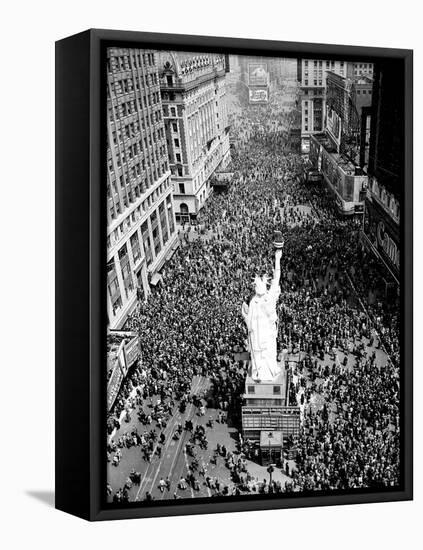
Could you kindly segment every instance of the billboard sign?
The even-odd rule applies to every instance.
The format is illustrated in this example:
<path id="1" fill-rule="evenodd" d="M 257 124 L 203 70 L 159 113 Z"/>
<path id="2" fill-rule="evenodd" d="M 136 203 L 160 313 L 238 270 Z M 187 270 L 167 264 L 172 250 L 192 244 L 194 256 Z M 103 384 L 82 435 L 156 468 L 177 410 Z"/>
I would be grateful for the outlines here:
<path id="1" fill-rule="evenodd" d="M 140 354 L 139 345 L 139 341 L 138 337 L 135 337 L 125 345 L 125 353 L 126 357 L 127 367 L 130 368 L 135 361 L 139 358 Z"/>
<path id="2" fill-rule="evenodd" d="M 333 159 L 327 151 L 323 149 L 322 154 L 322 172 L 325 176 L 328 181 L 341 197 L 343 197 L 344 183 L 345 179 L 345 175 L 339 167 L 335 159 Z"/>
<path id="3" fill-rule="evenodd" d="M 267 87 L 265 88 L 259 88 L 249 89 L 249 102 L 254 104 L 263 103 L 267 103 L 268 101 L 268 91 Z"/>
<path id="4" fill-rule="evenodd" d="M 333 108 L 327 107 L 326 127 L 329 134 L 339 150 L 339 148 L 341 141 L 342 119 L 336 112 Z"/>
<path id="5" fill-rule="evenodd" d="M 399 279 L 400 265 L 399 234 L 399 227 L 378 203 L 375 199 L 371 201 L 366 201 L 364 232 L 369 242 L 397 280 Z"/>
<path id="6" fill-rule="evenodd" d="M 119 365 L 124 376 L 126 376 L 128 368 L 127 365 L 126 355 L 125 350 L 125 340 L 122 340 L 117 355 Z"/>
<path id="7" fill-rule="evenodd" d="M 108 410 L 111 409 L 117 396 L 123 380 L 124 376 L 121 369 L 119 365 L 119 361 L 116 361 L 113 371 L 108 383 L 107 390 L 107 400 Z"/>
<path id="8" fill-rule="evenodd" d="M 249 76 L 249 86 L 267 86 L 268 82 L 267 63 L 250 63 L 248 72 Z"/>
<path id="9" fill-rule="evenodd" d="M 310 138 L 306 137 L 307 138 L 301 138 L 301 154 L 304 155 L 308 155 L 310 152 Z"/>

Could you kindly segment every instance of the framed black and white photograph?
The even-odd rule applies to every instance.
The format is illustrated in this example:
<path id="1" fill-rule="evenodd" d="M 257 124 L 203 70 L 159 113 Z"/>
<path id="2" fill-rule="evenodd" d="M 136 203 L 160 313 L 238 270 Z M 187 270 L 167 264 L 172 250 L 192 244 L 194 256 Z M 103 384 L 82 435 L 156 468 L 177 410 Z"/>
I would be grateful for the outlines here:
<path id="1" fill-rule="evenodd" d="M 56 507 L 91 520 L 404 500 L 412 499 L 412 51 L 406 50 L 96 30 L 92 30 L 56 43 Z M 76 425 L 80 444 L 73 445 Z"/>

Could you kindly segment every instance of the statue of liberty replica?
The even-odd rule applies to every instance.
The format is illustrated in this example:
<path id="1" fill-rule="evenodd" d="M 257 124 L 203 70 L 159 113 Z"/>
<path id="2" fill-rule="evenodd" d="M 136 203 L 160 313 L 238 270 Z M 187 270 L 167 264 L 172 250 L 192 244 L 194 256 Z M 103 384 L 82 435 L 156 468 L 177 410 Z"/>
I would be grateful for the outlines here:
<path id="1" fill-rule="evenodd" d="M 291 438 L 298 439 L 300 427 L 300 408 L 297 403 L 289 403 L 289 390 L 292 374 L 290 370 L 281 367 L 277 360 L 277 343 L 278 325 L 277 302 L 280 295 L 280 266 L 284 241 L 280 232 L 275 232 L 274 244 L 275 248 L 275 260 L 273 278 L 256 276 L 254 280 L 255 294 L 248 305 L 244 302 L 242 306 L 242 314 L 248 330 L 248 349 L 250 356 L 250 367 L 245 380 L 245 391 L 241 408 L 242 428 L 242 438 L 258 450 L 261 464 L 271 466 L 280 463 L 285 446 L 290 453 L 292 449 L 287 447 Z"/>
<path id="2" fill-rule="evenodd" d="M 251 369 L 251 379 L 259 381 L 269 381 L 274 379 L 281 369 L 277 363 L 277 343 L 278 319 L 276 307 L 280 292 L 280 265 L 284 243 L 280 232 L 275 232 L 275 265 L 271 282 L 267 274 L 261 277 L 256 276 L 254 280 L 255 294 L 248 305 L 244 302 L 242 306 L 242 314 L 248 330 L 248 349 L 250 353 Z"/>

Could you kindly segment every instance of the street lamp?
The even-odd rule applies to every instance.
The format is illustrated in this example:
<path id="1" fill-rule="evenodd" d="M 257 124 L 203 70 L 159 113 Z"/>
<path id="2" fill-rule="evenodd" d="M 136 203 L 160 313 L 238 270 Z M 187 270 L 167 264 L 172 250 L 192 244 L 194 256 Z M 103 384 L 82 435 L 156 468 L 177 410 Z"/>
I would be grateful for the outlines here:
<path id="1" fill-rule="evenodd" d="M 268 474 L 269 472 L 269 490 L 272 485 L 272 474 L 274 470 L 274 468 L 272 464 L 271 463 L 267 469 Z"/>
<path id="2" fill-rule="evenodd" d="M 274 472 L 274 468 L 272 464 L 270 463 L 267 469 L 267 471 L 269 474 L 269 491 L 272 485 L 272 473 Z M 273 433 L 271 432 L 268 433 L 269 449 L 269 463 L 271 460 L 271 456 L 272 458 L 271 451 L 271 440 L 273 437 Z"/>

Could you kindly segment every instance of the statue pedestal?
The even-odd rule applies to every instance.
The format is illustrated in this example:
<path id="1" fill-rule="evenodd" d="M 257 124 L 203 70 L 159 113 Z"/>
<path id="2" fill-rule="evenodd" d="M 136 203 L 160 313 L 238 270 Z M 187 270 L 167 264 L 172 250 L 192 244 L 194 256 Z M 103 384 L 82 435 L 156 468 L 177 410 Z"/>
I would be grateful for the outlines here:
<path id="1" fill-rule="evenodd" d="M 296 405 L 289 405 L 289 376 L 283 364 L 278 363 L 280 371 L 272 380 L 260 381 L 247 376 L 245 384 L 245 392 L 243 396 L 242 417 L 242 428 L 244 441 L 248 440 L 259 447 L 262 462 L 272 463 L 278 461 L 283 448 L 283 443 L 291 435 L 298 438 L 300 426 L 300 407 Z M 281 443 L 273 446 L 262 443 L 270 440 Z"/>

